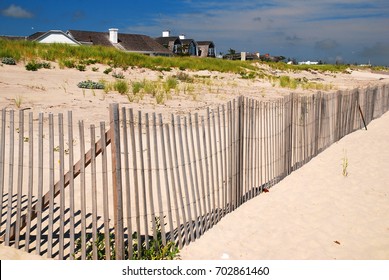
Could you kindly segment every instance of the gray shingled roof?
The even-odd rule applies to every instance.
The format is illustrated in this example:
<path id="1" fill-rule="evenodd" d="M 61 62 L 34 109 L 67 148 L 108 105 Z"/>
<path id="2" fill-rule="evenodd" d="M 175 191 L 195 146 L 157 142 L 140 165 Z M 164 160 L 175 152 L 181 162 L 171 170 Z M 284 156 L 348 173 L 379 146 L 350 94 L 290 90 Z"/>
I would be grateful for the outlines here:
<path id="1" fill-rule="evenodd" d="M 122 48 L 127 51 L 134 52 L 146 53 L 161 54 L 171 55 L 172 53 L 160 44 L 150 37 L 145 35 L 133 34 L 118 33 L 118 42 Z M 114 46 L 109 39 L 109 32 L 82 31 L 78 30 L 69 30 L 68 33 L 71 36 L 76 40 L 83 44 L 89 44 L 107 46 Z"/>
<path id="2" fill-rule="evenodd" d="M 211 41 L 197 41 L 197 44 L 201 46 L 203 45 L 207 45 L 208 46 L 213 47 L 215 46 L 213 42 Z"/>
<path id="3" fill-rule="evenodd" d="M 12 36 L 4 35 L 0 35 L 0 39 L 9 40 L 24 40 L 27 38 L 24 36 Z"/>

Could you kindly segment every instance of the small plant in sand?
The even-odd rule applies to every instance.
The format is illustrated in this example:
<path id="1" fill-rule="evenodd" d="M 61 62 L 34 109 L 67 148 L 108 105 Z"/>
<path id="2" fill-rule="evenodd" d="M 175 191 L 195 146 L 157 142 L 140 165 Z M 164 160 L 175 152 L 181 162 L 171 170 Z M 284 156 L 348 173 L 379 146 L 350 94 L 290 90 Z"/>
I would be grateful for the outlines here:
<path id="1" fill-rule="evenodd" d="M 165 97 L 166 97 L 163 91 L 158 91 L 155 96 L 157 104 L 164 104 L 165 102 Z"/>
<path id="2" fill-rule="evenodd" d="M 22 102 L 23 100 L 21 96 L 18 96 L 14 99 L 15 105 L 17 108 L 21 108 Z"/>
<path id="3" fill-rule="evenodd" d="M 170 93 L 170 92 L 173 88 L 174 90 L 176 89 L 178 85 L 178 81 L 175 77 L 171 76 L 167 77 L 163 85 L 163 87 L 166 93 Z"/>
<path id="4" fill-rule="evenodd" d="M 190 83 L 194 82 L 193 76 L 192 78 L 189 74 L 188 74 L 184 72 L 180 72 L 175 75 L 175 78 L 182 82 L 185 82 Z"/>
<path id="5" fill-rule="evenodd" d="M 124 251 L 124 259 L 143 260 L 174 260 L 179 259 L 179 249 L 173 241 L 169 241 L 164 245 L 162 241 L 161 226 L 158 218 L 155 219 L 156 229 L 156 238 L 150 238 L 147 244 L 144 240 L 141 244 L 138 244 L 138 235 L 135 231 L 132 236 L 132 256 L 129 255 L 129 250 L 128 245 L 125 246 Z M 112 233 L 107 237 L 106 237 L 104 233 L 98 232 L 95 242 L 89 241 L 86 244 L 86 260 L 93 260 L 93 249 L 96 248 L 98 260 L 107 260 L 106 251 L 106 240 L 104 239 L 108 238 L 109 244 L 109 250 L 110 254 L 109 259 L 113 260 L 116 258 L 115 251 L 115 237 Z M 80 238 L 76 240 L 76 247 L 73 256 L 75 260 L 81 260 L 81 247 L 82 243 Z M 92 236 L 88 233 L 87 238 L 90 240 Z"/>
<path id="6" fill-rule="evenodd" d="M 86 65 L 84 64 L 78 64 L 76 67 L 76 69 L 83 72 L 84 71 L 86 71 Z"/>
<path id="7" fill-rule="evenodd" d="M 104 89 L 104 84 L 103 84 L 99 82 L 94 82 L 90 80 L 86 80 L 88 81 L 83 81 L 77 84 L 79 88 L 88 89 Z"/>
<path id="8" fill-rule="evenodd" d="M 115 78 L 120 79 L 124 79 L 125 77 L 123 73 L 124 72 L 115 72 L 117 71 L 113 72 L 112 76 Z"/>
<path id="9" fill-rule="evenodd" d="M 2 63 L 8 65 L 16 65 L 16 62 L 14 58 L 10 57 L 3 57 L 1 60 Z"/>
<path id="10" fill-rule="evenodd" d="M 127 82 L 123 80 L 116 80 L 113 85 L 114 90 L 118 91 L 121 94 L 127 94 L 129 91 L 129 86 Z"/>
<path id="11" fill-rule="evenodd" d="M 30 61 L 25 65 L 26 70 L 31 71 L 37 71 L 37 70 L 42 68 L 47 69 L 51 69 L 51 64 L 48 62 L 37 62 L 34 60 Z"/>
<path id="12" fill-rule="evenodd" d="M 342 173 L 344 177 L 347 177 L 348 175 L 348 169 L 347 171 L 348 165 L 348 160 L 347 153 L 348 152 L 344 151 L 344 155 L 342 159 Z"/>
<path id="13" fill-rule="evenodd" d="M 108 68 L 106 68 L 103 72 L 104 74 L 108 74 L 114 70 L 110 67 Z"/>

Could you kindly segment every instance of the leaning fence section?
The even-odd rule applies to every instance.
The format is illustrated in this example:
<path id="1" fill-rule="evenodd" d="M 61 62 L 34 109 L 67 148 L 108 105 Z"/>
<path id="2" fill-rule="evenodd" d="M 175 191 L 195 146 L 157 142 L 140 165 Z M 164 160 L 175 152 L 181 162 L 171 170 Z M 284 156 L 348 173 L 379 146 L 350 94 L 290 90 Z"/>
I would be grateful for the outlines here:
<path id="1" fill-rule="evenodd" d="M 40 114 L 36 116 L 26 111 L 1 110 L 0 127 L 0 196 L 3 202 L 0 211 L 0 235 L 5 245 L 52 258 L 63 259 L 130 259 L 139 257 L 153 239 L 160 239 L 163 244 L 174 242 L 181 248 L 200 237 L 226 215 L 278 182 L 332 144 L 353 131 L 364 128 L 373 120 L 389 110 L 389 85 L 331 93 L 319 93 L 307 96 L 292 94 L 273 101 L 261 101 L 240 97 L 216 108 L 209 108 L 204 113 L 170 116 L 145 113 L 116 105 L 110 106 L 110 122 L 108 127 L 103 121 L 97 128 L 93 125 L 86 127 L 82 121 L 74 122 L 71 114 Z"/>

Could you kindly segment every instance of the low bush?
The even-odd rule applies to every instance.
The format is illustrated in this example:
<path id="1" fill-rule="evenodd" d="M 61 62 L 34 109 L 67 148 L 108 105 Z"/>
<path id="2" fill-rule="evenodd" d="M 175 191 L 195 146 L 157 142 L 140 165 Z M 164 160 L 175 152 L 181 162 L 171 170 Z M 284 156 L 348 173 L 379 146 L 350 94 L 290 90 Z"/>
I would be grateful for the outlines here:
<path id="1" fill-rule="evenodd" d="M 85 71 L 86 69 L 86 65 L 82 64 L 78 64 L 76 67 L 77 70 L 81 71 Z"/>
<path id="2" fill-rule="evenodd" d="M 114 84 L 113 85 L 114 90 L 118 91 L 121 94 L 127 94 L 129 91 L 129 86 L 127 82 L 123 80 L 116 80 Z"/>
<path id="3" fill-rule="evenodd" d="M 94 89 L 104 89 L 104 84 L 99 82 L 94 82 L 90 80 L 86 80 L 88 81 L 83 81 L 79 83 L 78 82 L 78 86 L 79 88 Z"/>
<path id="4" fill-rule="evenodd" d="M 122 72 L 118 72 L 117 74 L 117 72 L 113 72 L 112 76 L 115 78 L 120 79 L 124 79 L 125 78 L 123 73 Z"/>
<path id="5" fill-rule="evenodd" d="M 103 72 L 104 74 L 108 74 L 114 70 L 110 67 L 108 68 L 106 68 Z"/>
<path id="6" fill-rule="evenodd" d="M 51 69 L 51 64 L 47 62 L 37 62 L 33 60 L 31 61 L 29 61 L 25 66 L 26 70 L 31 71 L 37 71 L 39 69 L 43 68 L 47 69 Z"/>
<path id="7" fill-rule="evenodd" d="M 14 58 L 10 57 L 3 57 L 1 61 L 3 64 L 10 65 L 16 65 L 16 62 Z"/>
<path id="8" fill-rule="evenodd" d="M 145 241 L 138 245 L 138 236 L 137 232 L 133 233 L 132 238 L 132 256 L 129 255 L 129 249 L 127 244 L 125 250 L 124 259 L 143 260 L 172 260 L 179 259 L 179 250 L 175 243 L 169 240 L 164 246 L 162 239 L 161 228 L 159 220 L 156 217 L 156 238 L 150 238 L 147 244 Z M 97 248 L 97 260 L 106 260 L 106 249 L 105 251 L 106 242 L 105 241 L 106 237 L 104 233 L 98 232 L 95 242 L 90 241 L 86 243 L 86 260 L 93 260 L 93 248 Z M 109 250 L 110 254 L 109 259 L 113 260 L 116 259 L 115 248 L 115 238 L 114 234 L 110 234 L 108 238 L 109 240 Z M 74 259 L 81 260 L 81 239 L 79 238 L 76 242 L 75 252 L 73 255 Z M 87 238 L 91 240 L 91 234 L 88 234 Z"/>

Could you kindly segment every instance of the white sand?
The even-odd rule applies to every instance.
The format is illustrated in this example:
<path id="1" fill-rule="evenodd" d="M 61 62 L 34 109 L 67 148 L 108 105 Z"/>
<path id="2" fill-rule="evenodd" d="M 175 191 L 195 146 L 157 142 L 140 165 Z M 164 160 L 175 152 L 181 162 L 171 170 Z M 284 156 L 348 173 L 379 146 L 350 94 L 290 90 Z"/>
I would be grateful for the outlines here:
<path id="1" fill-rule="evenodd" d="M 332 146 L 309 163 L 272 188 L 269 193 L 263 194 L 245 204 L 229 215 L 198 240 L 183 249 L 181 253 L 182 259 L 294 259 L 389 259 L 389 164 L 389 114 L 369 124 L 368 131 L 362 130 L 348 136 Z M 99 121 L 108 120 L 108 107 L 111 102 L 116 102 L 145 111 L 168 114 L 175 113 L 179 114 L 202 110 L 207 107 L 225 103 L 236 96 L 244 94 L 262 100 L 286 94 L 291 90 L 272 85 L 269 81 L 259 80 L 242 80 L 239 75 L 215 73 L 207 71 L 189 72 L 190 75 L 209 76 L 211 81 L 207 84 L 196 83 L 192 94 L 179 93 L 162 105 L 158 105 L 154 99 L 147 95 L 141 102 L 131 104 L 125 96 L 114 93 L 105 94 L 101 91 L 82 90 L 76 86 L 78 82 L 90 79 L 97 81 L 102 78 L 113 81 L 113 78 L 102 73 L 106 66 L 100 66 L 99 72 L 55 69 L 32 72 L 26 71 L 22 65 L 15 66 L 3 65 L 0 69 L 0 108 L 17 109 L 15 99 L 21 99 L 21 108 L 31 108 L 34 113 L 43 112 L 65 113 L 72 109 L 74 122 L 83 119 L 86 126 L 91 123 L 98 125 Z M 333 90 L 372 85 L 389 82 L 389 75 L 366 72 L 354 72 L 350 74 L 315 74 L 303 72 L 297 74 L 310 80 L 333 85 Z M 124 73 L 128 81 L 147 79 L 157 79 L 160 75 L 167 77 L 175 72 L 162 73 L 141 69 L 129 69 Z M 0 259 L 35 259 L 40 257 L 0 245 Z M 341 163 L 346 149 L 349 162 L 348 177 L 343 177 Z M 277 75 L 288 74 L 278 71 Z"/>
<path id="2" fill-rule="evenodd" d="M 185 260 L 224 259 L 295 259 L 299 260 L 314 259 L 330 260 L 335 259 L 366 260 L 389 259 L 389 112 L 368 125 L 368 131 L 360 130 L 343 138 L 313 159 L 307 164 L 270 189 L 269 193 L 264 193 L 248 202 L 227 216 L 202 237 L 182 250 L 181 258 Z M 348 161 L 348 177 L 342 175 L 342 160 L 346 153 Z"/>

